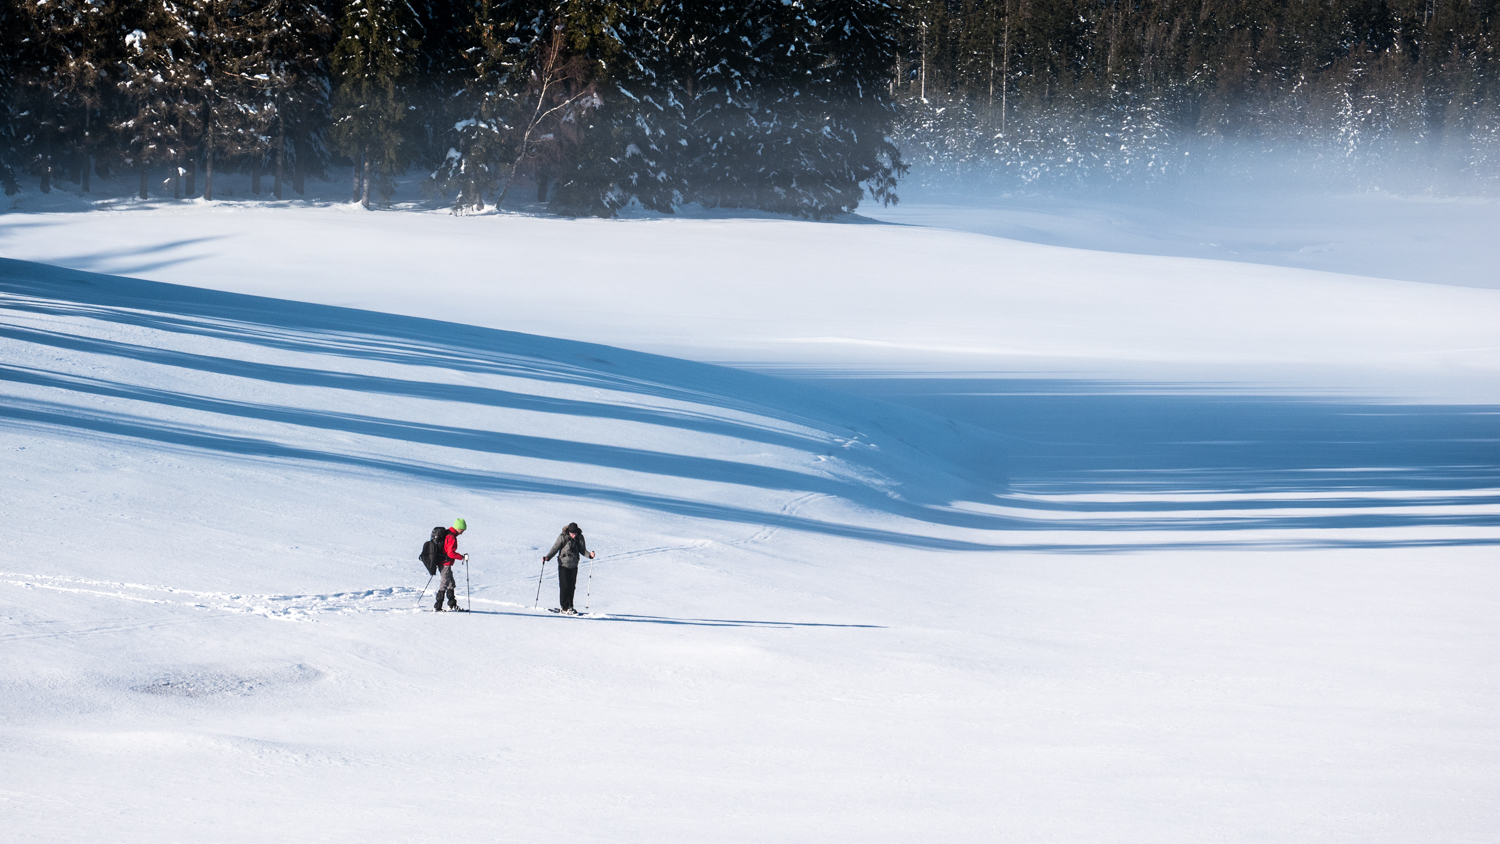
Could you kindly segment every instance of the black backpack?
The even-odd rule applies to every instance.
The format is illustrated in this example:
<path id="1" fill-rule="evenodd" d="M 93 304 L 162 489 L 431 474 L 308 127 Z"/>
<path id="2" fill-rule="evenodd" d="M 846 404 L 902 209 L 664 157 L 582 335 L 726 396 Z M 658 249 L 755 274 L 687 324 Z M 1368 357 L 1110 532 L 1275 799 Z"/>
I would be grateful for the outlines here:
<path id="1" fill-rule="evenodd" d="M 424 543 L 419 559 L 424 565 L 430 576 L 435 576 L 439 568 L 446 559 L 444 547 L 448 528 L 440 526 L 432 530 L 430 539 Z"/>

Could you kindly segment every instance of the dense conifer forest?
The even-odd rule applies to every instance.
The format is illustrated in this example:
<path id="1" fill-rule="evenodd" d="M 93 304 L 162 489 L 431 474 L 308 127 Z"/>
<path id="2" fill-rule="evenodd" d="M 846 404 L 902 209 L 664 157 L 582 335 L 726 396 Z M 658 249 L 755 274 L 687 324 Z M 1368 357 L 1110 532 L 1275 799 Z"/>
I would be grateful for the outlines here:
<path id="1" fill-rule="evenodd" d="M 1276 168 L 1299 163 L 1337 180 L 1378 182 L 1400 174 L 1406 186 L 1500 181 L 1500 68 L 1496 62 L 1498 0 L 913 0 L 905 6 L 907 26 L 899 70 L 903 111 L 898 132 L 904 157 L 924 174 L 944 171 L 998 175 L 1008 182 L 1155 180 L 1191 169 L 1215 168 L 1221 176 L 1259 160 Z"/>
<path id="2" fill-rule="evenodd" d="M 1323 171 L 1364 180 L 1384 166 L 1444 173 L 1476 185 L 1500 179 L 1500 137 L 1494 0 L 736 0 L 718 5 L 674 0 L 0 0 L 0 181 L 6 191 L 90 190 L 94 177 L 138 180 L 138 195 L 213 198 L 215 173 L 247 174 L 253 195 L 283 198 L 304 193 L 309 179 L 348 178 L 350 199 L 377 206 L 391 196 L 396 177 L 420 172 L 429 193 L 465 213 L 527 194 L 559 213 L 609 215 L 632 201 L 659 211 L 693 202 L 823 217 L 852 210 L 864 198 L 890 202 L 909 167 L 925 180 L 951 176 L 997 184 L 1156 180 L 1217 163 L 1294 153 Z"/>

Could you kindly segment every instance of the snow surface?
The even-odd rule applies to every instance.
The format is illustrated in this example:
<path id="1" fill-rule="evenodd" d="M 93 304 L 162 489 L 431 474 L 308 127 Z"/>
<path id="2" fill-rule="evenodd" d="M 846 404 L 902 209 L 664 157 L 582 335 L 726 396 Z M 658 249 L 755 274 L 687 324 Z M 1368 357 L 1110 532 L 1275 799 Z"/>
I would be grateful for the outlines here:
<path id="1" fill-rule="evenodd" d="M 369 214 L 356 206 L 274 207 L 259 203 L 126 203 L 106 212 L 15 215 L 0 221 L 0 255 L 76 268 L 218 289 L 442 319 L 719 362 L 894 370 L 993 372 L 1241 384 L 1279 389 L 1357 390 L 1369 395 L 1500 400 L 1500 297 L 1494 290 L 1368 277 L 1178 254 L 1150 255 L 1148 245 L 1069 207 L 1046 216 L 1056 245 L 995 237 L 984 231 L 1000 212 L 927 205 L 874 213 L 920 225 L 801 222 L 783 219 L 705 215 L 619 220 L 574 220 L 504 214 L 454 218 L 446 212 Z M 1366 203 L 1341 221 L 1329 209 L 1323 228 L 1343 224 L 1343 242 L 1356 244 L 1372 213 Z M 1477 238 L 1454 264 L 1500 266 L 1495 241 Z M 1422 231 L 1436 239 L 1431 255 L 1451 255 L 1448 215 L 1436 215 Z M 1263 215 L 1240 232 L 1247 241 L 1278 237 Z M 1191 229 L 1190 223 L 1144 208 L 1136 216 Z M 1500 225 L 1497 207 L 1474 202 L 1476 218 Z M 1187 241 L 1191 233 L 1156 236 L 1156 245 Z M 1410 206 L 1392 197 L 1387 201 L 1411 219 Z M 954 230 L 965 219 L 976 231 Z"/>
<path id="2" fill-rule="evenodd" d="M 826 224 L 708 214 L 601 221 L 221 203 L 121 204 L 123 210 L 0 217 L 0 713 L 0 824 L 7 840 L 748 841 L 1485 841 L 1500 827 L 1500 580 L 1499 291 L 1109 245 L 1092 212 L 1048 211 L 1077 241 L 1064 246 L 987 235 L 983 215 L 918 204 L 903 221 Z M 568 520 L 580 522 L 600 556 L 579 587 L 596 616 L 565 619 L 535 608 L 541 554 Z M 473 614 L 431 615 L 416 552 L 431 526 L 465 516 Z M 551 564 L 540 605 L 556 604 Z"/>

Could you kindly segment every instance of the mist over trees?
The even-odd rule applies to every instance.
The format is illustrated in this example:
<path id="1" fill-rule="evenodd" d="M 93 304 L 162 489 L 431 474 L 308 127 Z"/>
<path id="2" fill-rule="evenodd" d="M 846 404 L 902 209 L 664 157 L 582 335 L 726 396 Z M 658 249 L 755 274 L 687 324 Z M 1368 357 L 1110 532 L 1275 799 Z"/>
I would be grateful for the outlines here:
<path id="1" fill-rule="evenodd" d="M 93 177 L 131 180 L 139 196 L 213 197 L 215 173 L 249 174 L 253 196 L 302 195 L 309 179 L 350 178 L 349 198 L 373 206 L 391 197 L 397 179 L 419 175 L 426 191 L 463 213 L 523 197 L 565 214 L 610 215 L 631 202 L 664 212 L 688 202 L 823 217 L 853 210 L 863 198 L 892 202 L 910 163 L 917 178 L 987 185 L 1152 181 L 1297 152 L 1309 166 L 1360 187 L 1394 167 L 1410 178 L 1446 174 L 1472 185 L 1500 181 L 1500 141 L 1495 16 L 1500 0 L 900 0 L 737 0 L 720 4 L 669 0 L 0 0 L 0 188 L 91 191 Z"/>
<path id="2" fill-rule="evenodd" d="M 1056 0 L 908 0 L 908 25 L 897 76 L 905 110 L 897 133 L 904 155 L 923 175 L 994 175 L 1011 184 L 1081 181 L 1150 181 L 1195 169 L 1225 175 L 1261 160 L 1280 166 L 1295 162 L 1352 186 L 1381 183 L 1400 170 L 1411 186 L 1443 176 L 1463 182 L 1500 183 L 1500 71 L 1497 61 L 1497 0 Z"/>

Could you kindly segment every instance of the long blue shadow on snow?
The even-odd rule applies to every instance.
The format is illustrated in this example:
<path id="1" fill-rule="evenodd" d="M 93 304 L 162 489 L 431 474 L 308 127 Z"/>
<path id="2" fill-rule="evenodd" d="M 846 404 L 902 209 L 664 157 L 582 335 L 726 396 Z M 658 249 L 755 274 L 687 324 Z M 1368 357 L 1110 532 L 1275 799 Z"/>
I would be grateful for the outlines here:
<path id="1" fill-rule="evenodd" d="M 783 430 L 684 411 L 567 399 L 476 386 L 446 384 L 245 361 L 42 330 L 0 325 L 0 337 L 52 347 L 271 383 L 470 404 L 485 407 L 629 421 L 738 438 L 792 448 L 814 448 L 816 440 Z M 310 421 L 312 414 L 265 408 L 259 411 L 244 403 L 215 402 L 186 395 L 59 376 L 16 367 L 5 367 L 0 379 L 51 386 L 122 398 L 131 398 L 214 412 L 228 412 L 231 404 L 238 406 L 236 415 L 324 427 L 338 426 Z"/>
<path id="2" fill-rule="evenodd" d="M 1411 404 L 1187 391 L 1171 385 L 997 377 L 925 378 L 880 377 L 858 378 L 819 377 L 797 379 L 868 398 L 909 405 L 1004 437 L 1011 491 L 1052 494 L 1215 491 L 1229 494 L 1224 501 L 1192 502 L 1195 510 L 1315 507 L 1496 504 L 1496 496 L 1457 493 L 1500 489 L 1500 406 Z M 1180 509 L 1183 503 L 1134 501 L 1080 505 L 1032 500 L 1026 506 L 1064 510 L 1082 506 L 1092 511 Z M 1293 500 L 1243 499 L 1235 495 L 1290 493 Z M 1382 494 L 1380 501 L 1340 493 Z"/>
<path id="3" fill-rule="evenodd" d="M 66 428 L 239 456 L 299 461 L 409 478 L 416 481 L 459 487 L 470 491 L 565 496 L 594 499 L 677 515 L 758 526 L 770 525 L 809 532 L 908 547 L 947 550 L 992 550 L 1001 546 L 818 521 L 683 498 L 654 495 L 626 489 L 578 485 L 523 476 L 467 471 L 445 466 L 427 465 L 292 447 L 270 441 L 205 432 L 117 414 L 82 414 L 74 407 L 33 402 L 26 406 L 11 404 L 0 406 L 0 418 L 45 428 Z"/>
<path id="4" fill-rule="evenodd" d="M 1071 529 L 1131 531 L 1171 529 L 1218 530 L 1289 527 L 1335 528 L 1452 525 L 1483 526 L 1500 525 L 1500 515 L 1446 514 L 1429 510 L 1418 513 L 1339 513 L 1319 516 L 1307 511 L 1369 507 L 1370 501 L 1336 498 L 1292 502 L 1305 513 L 1292 518 L 1284 516 L 1218 518 L 1214 511 L 1287 508 L 1288 501 L 1241 500 L 1182 504 L 1069 504 L 1031 500 L 1016 503 L 1039 516 L 999 515 L 929 507 L 876 494 L 864 486 L 825 477 L 748 464 L 598 444 L 224 400 L 0 365 L 0 380 L 225 415 L 488 453 L 570 462 L 775 490 L 793 490 L 841 497 L 896 515 L 945 526 L 1010 531 Z M 530 479 L 513 478 L 504 483 L 483 480 L 492 476 L 353 457 L 345 454 L 290 447 L 264 440 L 197 431 L 121 414 L 87 413 L 61 405 L 16 402 L 0 408 L 0 418 L 86 430 L 243 455 L 311 460 L 413 475 L 429 480 L 466 478 L 465 487 L 537 492 L 562 492 L 564 488 Z M 1381 505 L 1422 504 L 1429 506 L 1500 503 L 1500 495 L 1412 500 L 1382 500 Z M 684 503 L 672 507 L 662 498 L 615 490 L 605 497 L 616 500 L 633 495 L 632 503 L 680 513 L 705 514 Z M 769 515 L 724 508 L 718 519 L 765 524 Z M 1061 523 L 1040 516 L 1045 510 L 1087 511 L 1092 518 Z M 805 530 L 819 523 L 789 517 L 778 524 Z M 1138 515 L 1151 510 L 1170 511 L 1155 519 Z M 1110 511 L 1130 511 L 1130 517 L 1109 518 Z M 889 543 L 895 534 L 880 532 Z"/>
<path id="5" fill-rule="evenodd" d="M 1377 428 L 1351 429 L 1349 421 L 1390 417 L 1389 408 L 1357 413 L 1358 405 L 1218 397 L 1087 394 L 1096 404 L 1047 401 L 1037 382 L 961 384 L 903 379 L 899 388 L 870 379 L 849 379 L 832 386 L 949 415 L 1007 440 L 1012 473 L 1034 491 L 1083 492 L 1220 488 L 1242 491 L 1494 489 L 1498 463 L 1491 429 L 1454 428 L 1453 420 L 1493 419 L 1494 407 L 1403 415 L 1420 430 L 1403 440 Z M 10 310 L 84 317 L 297 351 L 580 384 L 747 412 L 828 432 L 830 419 L 862 400 L 830 398 L 827 381 L 798 390 L 782 379 L 594 345 L 382 314 L 229 294 L 0 260 L 0 289 Z M 1149 505 L 1070 504 L 991 495 L 976 498 L 1017 508 L 1005 515 L 947 508 L 937 485 L 915 485 L 928 499 L 897 499 L 860 484 L 728 461 L 214 398 L 5 365 L 1 380 L 240 417 L 492 453 L 521 455 L 789 491 L 822 492 L 886 513 L 936 525 L 979 529 L 1108 531 L 1495 525 L 1500 516 L 1436 511 L 1431 505 L 1495 503 L 1493 497 L 1393 498 L 1380 505 L 1428 504 L 1425 513 L 1308 513 L 1372 506 L 1368 499 Z M 1013 549 L 1096 552 L 1196 546 L 1200 543 L 979 543 L 844 525 L 620 489 L 579 487 L 527 477 L 500 476 L 312 450 L 47 402 L 12 403 L 0 408 L 2 418 L 234 454 L 318 462 L 485 490 L 583 496 L 684 515 L 924 548 L 955 550 Z M 647 422 L 805 448 L 810 440 L 788 432 L 713 417 L 600 403 L 559 401 L 516 393 L 236 361 L 9 326 L 4 335 L 14 340 L 258 380 Z M 1340 546 L 1492 543 L 1489 539 L 1415 539 L 1400 542 L 1326 541 L 1303 543 Z M 1213 511 L 1296 506 L 1304 515 L 1219 518 Z M 1061 521 L 1047 517 L 1047 509 L 1070 510 L 1083 517 Z M 1403 457 L 1404 463 L 1370 462 L 1382 456 Z M 1158 519 L 1138 515 L 1152 508 L 1165 511 Z M 1285 425 L 1286 417 L 1305 420 L 1301 427 Z M 788 412 L 787 404 L 814 412 Z"/>
<path id="6" fill-rule="evenodd" d="M 0 418 L 45 428 L 69 428 L 245 457 L 260 457 L 329 465 L 484 492 L 559 495 L 593 499 L 676 515 L 756 526 L 772 526 L 811 533 L 912 548 L 955 551 L 1011 550 L 1016 551 L 1099 553 L 1161 549 L 1224 548 L 1224 541 L 1106 542 L 977 542 L 828 522 L 701 501 L 599 486 L 582 486 L 524 476 L 513 476 L 298 448 L 262 440 L 204 432 L 116 414 L 96 416 L 80 413 L 77 407 L 32 402 L 28 408 L 14 404 L 0 406 Z M 1310 519 L 1275 519 L 1203 523 L 1182 519 L 1143 522 L 1139 519 L 1077 520 L 1063 525 L 1050 521 L 945 512 L 966 527 L 1009 531 L 1070 529 L 1084 531 L 1113 530 L 1128 532 L 1151 529 L 1241 530 L 1247 527 L 1325 527 L 1454 524 L 1475 525 L 1474 518 L 1393 519 L 1389 517 Z M 1421 547 L 1445 545 L 1500 544 L 1500 539 L 1478 538 L 1430 539 L 1419 538 L 1398 540 L 1327 539 L 1298 541 L 1296 545 L 1326 547 Z M 921 508 L 901 507 L 903 511 L 921 516 Z M 1287 541 L 1237 544 L 1282 545 Z"/>
<path id="7" fill-rule="evenodd" d="M 737 462 L 601 444 L 348 414 L 211 398 L 177 392 L 57 374 L 0 364 L 0 381 L 55 388 L 92 395 L 131 400 L 222 415 L 381 438 L 425 445 L 450 447 L 478 453 L 507 455 L 574 463 L 777 490 L 795 489 L 849 497 L 859 491 L 854 485 L 792 471 Z M 134 436 L 143 436 L 144 425 L 133 425 Z M 123 430 L 129 423 L 117 416 L 114 423 Z M 249 439 L 234 448 L 252 450 Z M 14 409 L 18 419 L 23 411 Z"/>
<path id="8" fill-rule="evenodd" d="M 283 300 L 105 275 L 0 258 L 0 292 L 19 298 L 5 302 L 6 309 L 42 314 L 80 317 L 183 334 L 210 337 L 286 351 L 346 357 L 359 360 L 441 368 L 459 372 L 506 375 L 704 404 L 821 428 L 818 419 L 757 399 L 786 391 L 787 385 L 757 374 L 578 341 L 490 329 L 421 318 Z M 227 368 L 233 362 L 209 358 L 195 364 L 208 371 L 266 379 L 315 377 L 315 371 L 289 369 L 267 373 L 261 364 L 248 364 L 251 370 Z M 444 384 L 435 397 L 455 401 Z M 818 406 L 816 391 L 808 390 L 808 399 Z M 652 373 L 671 374 L 670 383 Z"/>

